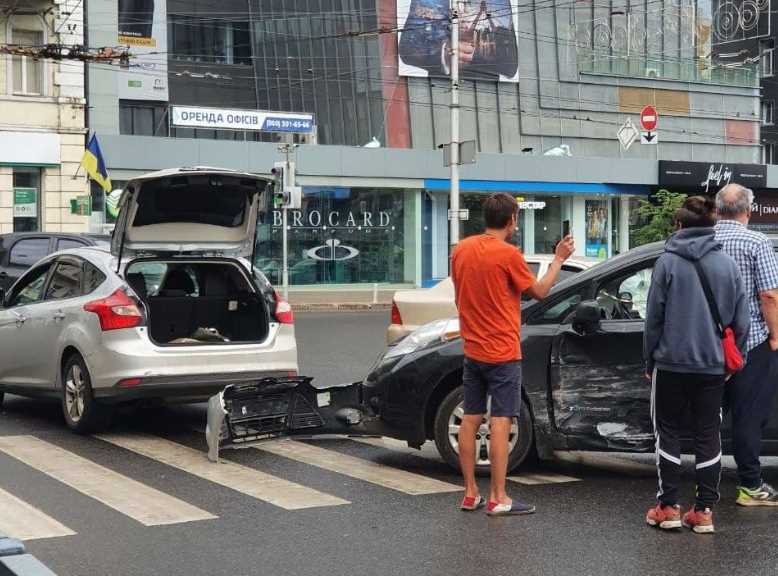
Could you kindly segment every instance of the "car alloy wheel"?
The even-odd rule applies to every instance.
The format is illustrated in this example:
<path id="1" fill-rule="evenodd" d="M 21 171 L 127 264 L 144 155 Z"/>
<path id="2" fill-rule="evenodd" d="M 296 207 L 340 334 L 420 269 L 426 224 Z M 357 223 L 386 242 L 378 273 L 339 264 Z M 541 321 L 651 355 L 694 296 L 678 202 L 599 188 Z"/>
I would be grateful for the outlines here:
<path id="1" fill-rule="evenodd" d="M 463 404 L 465 391 L 461 385 L 449 392 L 438 406 L 433 424 L 433 437 L 439 453 L 446 463 L 454 469 L 460 470 L 458 433 L 464 416 Z M 523 463 L 534 458 L 534 430 L 531 413 L 526 402 L 522 400 L 519 418 L 513 420 L 509 435 L 508 472 L 516 469 Z M 476 443 L 477 448 L 476 461 L 476 473 L 487 474 L 490 469 L 490 439 L 489 416 L 487 412 L 477 432 Z M 490 403 L 486 409 L 489 411 Z"/>
<path id="2" fill-rule="evenodd" d="M 84 413 L 85 405 L 85 382 L 84 375 L 79 365 L 74 363 L 71 367 L 66 376 L 65 383 L 65 407 L 70 418 L 74 424 L 80 422 Z"/>
<path id="3" fill-rule="evenodd" d="M 62 373 L 62 389 L 61 404 L 66 423 L 70 429 L 78 433 L 88 433 L 98 431 L 108 427 L 114 411 L 112 406 L 102 404 L 95 400 L 91 384 L 91 378 L 86 365 L 82 357 L 75 352 L 66 360 Z"/>
<path id="4" fill-rule="evenodd" d="M 487 413 L 484 417 L 476 433 L 476 466 L 481 466 L 486 467 L 490 465 L 489 451 L 490 447 L 490 420 L 491 398 L 490 398 L 487 405 Z M 462 401 L 454 410 L 451 414 L 449 419 L 448 434 L 448 440 L 453 451 L 458 455 L 459 451 L 458 437 L 464 413 L 464 404 Z M 515 417 L 512 421 L 509 436 L 509 454 L 513 451 L 518 441 L 519 433 L 518 421 Z"/>

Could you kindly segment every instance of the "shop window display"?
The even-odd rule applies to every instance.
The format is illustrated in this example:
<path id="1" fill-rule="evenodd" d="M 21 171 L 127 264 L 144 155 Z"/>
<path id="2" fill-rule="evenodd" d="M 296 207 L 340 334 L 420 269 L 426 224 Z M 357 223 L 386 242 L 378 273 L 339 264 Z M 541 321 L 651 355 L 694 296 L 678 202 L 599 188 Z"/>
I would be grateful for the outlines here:
<path id="1" fill-rule="evenodd" d="M 384 189 L 335 187 L 304 187 L 302 209 L 288 211 L 289 285 L 383 283 L 400 284 L 414 281 L 406 276 L 406 203 L 415 191 Z M 256 264 L 274 285 L 280 285 L 282 268 L 282 211 L 269 204 L 272 199 L 268 199 L 258 227 Z"/>

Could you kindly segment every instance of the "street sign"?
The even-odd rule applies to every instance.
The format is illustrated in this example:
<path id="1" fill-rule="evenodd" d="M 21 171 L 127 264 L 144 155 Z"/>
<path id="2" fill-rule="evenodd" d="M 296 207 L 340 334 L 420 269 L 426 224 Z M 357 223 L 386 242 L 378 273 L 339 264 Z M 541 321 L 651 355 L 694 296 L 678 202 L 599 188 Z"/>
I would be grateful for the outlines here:
<path id="1" fill-rule="evenodd" d="M 658 137 L 658 133 L 656 132 L 644 131 L 646 132 L 641 132 L 641 138 L 640 143 L 648 145 L 656 145 L 659 139 Z"/>
<path id="2" fill-rule="evenodd" d="M 640 135 L 637 129 L 631 119 L 627 117 L 627 119 L 617 132 L 617 136 L 624 150 L 628 150 L 638 137 Z"/>
<path id="3" fill-rule="evenodd" d="M 642 109 L 640 116 L 640 122 L 643 130 L 650 133 L 656 129 L 658 121 L 658 115 L 656 110 L 654 106 L 648 105 Z"/>
<path id="4" fill-rule="evenodd" d="M 469 209 L 460 209 L 458 212 L 459 220 L 465 221 L 469 220 Z M 457 211 L 449 209 L 448 212 L 448 219 L 451 220 L 457 218 Z"/>
<path id="5" fill-rule="evenodd" d="M 18 187 L 13 189 L 14 195 L 13 216 L 18 217 L 37 218 L 37 188 L 30 188 Z"/>
<path id="6" fill-rule="evenodd" d="M 459 143 L 459 165 L 470 164 L 475 163 L 476 149 L 476 140 L 467 140 Z M 449 167 L 451 164 L 451 154 L 450 152 L 451 144 L 445 144 L 442 146 L 444 154 L 444 167 Z"/>
<path id="7" fill-rule="evenodd" d="M 82 195 L 70 200 L 70 213 L 76 215 L 88 216 L 92 214 L 91 195 Z"/>

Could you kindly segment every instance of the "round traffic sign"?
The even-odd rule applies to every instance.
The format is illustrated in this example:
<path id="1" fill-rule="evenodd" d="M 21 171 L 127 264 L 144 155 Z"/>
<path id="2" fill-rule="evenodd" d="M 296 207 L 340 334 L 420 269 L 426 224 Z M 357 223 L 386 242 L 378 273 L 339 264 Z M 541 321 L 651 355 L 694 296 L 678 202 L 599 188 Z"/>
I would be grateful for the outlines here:
<path id="1" fill-rule="evenodd" d="M 658 116 L 657 112 L 654 106 L 646 105 L 642 110 L 640 114 L 640 120 L 642 128 L 646 131 L 650 132 L 654 130 L 657 126 Z"/>

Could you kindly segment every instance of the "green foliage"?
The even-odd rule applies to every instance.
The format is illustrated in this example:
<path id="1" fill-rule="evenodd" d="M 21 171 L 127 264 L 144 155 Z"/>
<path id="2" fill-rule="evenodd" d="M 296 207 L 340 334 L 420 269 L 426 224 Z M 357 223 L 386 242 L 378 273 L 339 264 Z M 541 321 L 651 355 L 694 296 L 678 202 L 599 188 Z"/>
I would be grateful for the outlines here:
<path id="1" fill-rule="evenodd" d="M 675 230 L 674 215 L 681 206 L 686 198 L 687 194 L 671 192 L 663 189 L 648 199 L 641 199 L 637 210 L 638 220 L 640 224 L 634 231 L 634 235 L 631 242 L 634 247 L 653 242 L 665 240 Z"/>

